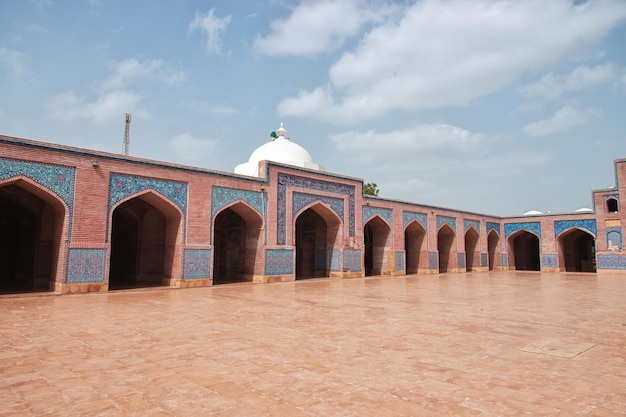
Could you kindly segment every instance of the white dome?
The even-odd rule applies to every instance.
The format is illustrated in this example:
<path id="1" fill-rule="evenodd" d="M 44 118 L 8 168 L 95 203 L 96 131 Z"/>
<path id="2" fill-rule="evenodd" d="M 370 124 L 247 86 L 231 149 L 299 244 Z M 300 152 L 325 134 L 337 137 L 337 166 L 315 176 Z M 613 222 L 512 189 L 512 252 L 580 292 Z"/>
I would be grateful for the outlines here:
<path id="1" fill-rule="evenodd" d="M 576 212 L 582 213 L 584 212 L 592 213 L 594 211 L 590 208 L 585 207 L 581 208 L 578 209 L 574 211 Z"/>
<path id="2" fill-rule="evenodd" d="M 324 170 L 324 168 L 313 162 L 312 158 L 308 152 L 302 147 L 284 136 L 286 132 L 282 125 L 276 132 L 278 136 L 271 141 L 262 145 L 253 152 L 247 162 L 236 166 L 234 170 L 234 173 L 252 176 L 258 176 L 258 166 L 259 162 L 264 160 L 277 162 L 300 167 L 317 170 Z"/>
<path id="3" fill-rule="evenodd" d="M 543 213 L 539 211 L 535 210 L 531 210 L 524 213 L 522 214 L 525 216 L 539 215 L 543 215 Z"/>

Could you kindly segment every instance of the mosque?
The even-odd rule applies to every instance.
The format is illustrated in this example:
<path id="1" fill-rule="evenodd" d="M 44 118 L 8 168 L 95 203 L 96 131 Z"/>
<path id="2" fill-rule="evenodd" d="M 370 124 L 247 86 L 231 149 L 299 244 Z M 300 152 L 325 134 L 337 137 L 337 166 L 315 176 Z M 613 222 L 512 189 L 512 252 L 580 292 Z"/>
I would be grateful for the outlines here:
<path id="1" fill-rule="evenodd" d="M 237 166 L 232 173 L 223 172 L 0 135 L 0 293 L 52 291 L 61 294 L 156 286 L 183 288 L 239 282 L 269 283 L 318 277 L 357 278 L 373 275 L 439 274 L 507 270 L 601 273 L 626 270 L 626 259 L 622 239 L 626 215 L 621 203 L 626 197 L 619 183 L 626 183 L 626 158 L 614 161 L 616 186 L 592 191 L 593 208 L 569 213 L 547 214 L 529 212 L 517 217 L 501 217 L 365 195 L 363 180 L 329 172 L 314 162 L 307 151 L 286 137 L 282 124 L 270 141 L 254 151 L 248 161 Z"/>

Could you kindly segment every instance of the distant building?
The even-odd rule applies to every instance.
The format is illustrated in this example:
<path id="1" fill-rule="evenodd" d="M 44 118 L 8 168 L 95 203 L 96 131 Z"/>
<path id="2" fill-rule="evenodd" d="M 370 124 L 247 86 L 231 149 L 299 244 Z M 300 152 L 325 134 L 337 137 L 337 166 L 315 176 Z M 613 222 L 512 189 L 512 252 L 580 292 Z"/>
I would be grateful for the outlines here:
<path id="1" fill-rule="evenodd" d="M 236 167 L 234 174 L 11 137 L 0 135 L 0 292 L 52 290 L 60 293 L 98 291 L 145 286 L 195 287 L 241 281 L 272 282 L 319 277 L 358 278 L 370 275 L 438 274 L 508 270 L 599 272 L 626 270 L 626 260 L 622 237 L 626 218 L 622 203 L 626 196 L 620 185 L 626 183 L 626 159 L 615 160 L 616 187 L 592 191 L 594 208 L 568 213 L 529 212 L 519 217 L 502 217 L 364 195 L 363 180 L 327 172 L 314 162 L 307 151 L 285 137 L 286 130 L 281 126 L 274 139 L 255 150 L 247 162 Z"/>

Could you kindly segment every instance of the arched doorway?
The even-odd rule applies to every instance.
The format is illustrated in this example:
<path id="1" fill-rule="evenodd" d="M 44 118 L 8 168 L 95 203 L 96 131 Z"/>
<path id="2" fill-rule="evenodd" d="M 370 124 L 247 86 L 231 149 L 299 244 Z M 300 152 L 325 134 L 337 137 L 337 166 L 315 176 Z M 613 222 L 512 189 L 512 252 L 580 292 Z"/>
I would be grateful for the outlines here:
<path id="1" fill-rule="evenodd" d="M 451 259 L 453 263 L 456 256 L 455 239 L 455 232 L 445 223 L 438 232 L 437 237 L 437 246 L 439 253 L 439 273 L 447 273 L 450 269 Z"/>
<path id="2" fill-rule="evenodd" d="M 412 221 L 406 228 L 404 234 L 405 254 L 405 261 L 406 263 L 405 268 L 406 274 L 417 274 L 421 266 L 424 269 L 426 267 L 419 262 L 424 262 L 427 258 L 426 251 L 422 254 L 426 231 L 417 221 Z"/>
<path id="3" fill-rule="evenodd" d="M 214 218 L 214 252 L 213 285 L 236 282 L 253 281 L 255 275 L 261 275 L 263 271 L 258 271 L 257 258 L 259 243 L 263 222 L 262 217 L 253 209 L 243 203 L 239 202 L 223 210 Z"/>
<path id="4" fill-rule="evenodd" d="M 388 250 L 391 246 L 390 226 L 378 216 L 375 216 L 366 223 L 364 227 L 365 264 L 365 276 L 380 275 L 388 273 L 388 269 L 384 266 L 388 264 L 387 254 Z"/>
<path id="5" fill-rule="evenodd" d="M 491 230 L 488 234 L 487 238 L 488 250 L 488 257 L 489 271 L 493 271 L 495 266 L 500 266 L 500 262 L 496 255 L 500 252 L 499 235 L 495 230 Z"/>
<path id="6" fill-rule="evenodd" d="M 0 187 L 0 293 L 10 293 L 44 291 L 53 290 L 58 264 L 58 258 L 65 214 L 65 208 L 57 199 L 38 187 L 23 180 L 18 180 Z"/>
<path id="7" fill-rule="evenodd" d="M 476 250 L 478 245 L 479 239 L 479 235 L 473 227 L 470 227 L 465 234 L 465 247 L 466 267 L 466 271 L 469 272 L 476 269 L 477 270 L 480 265 L 480 252 Z"/>
<path id="8" fill-rule="evenodd" d="M 580 229 L 574 228 L 561 234 L 558 238 L 559 250 L 559 260 L 560 270 L 568 272 L 596 272 L 595 259 L 595 238 L 589 233 Z"/>
<path id="9" fill-rule="evenodd" d="M 326 277 L 330 276 L 331 266 L 329 260 L 329 253 L 336 245 L 336 241 L 339 236 L 339 230 L 341 225 L 341 221 L 335 213 L 320 203 L 317 203 L 303 211 L 296 217 L 295 226 L 296 266 L 296 279 L 301 279 L 317 277 Z"/>
<path id="10" fill-rule="evenodd" d="M 525 230 L 521 230 L 508 237 L 508 248 L 510 263 L 517 270 L 540 271 L 540 253 L 539 238 L 535 235 Z"/>
<path id="11" fill-rule="evenodd" d="M 109 278 L 109 290 L 167 285 L 171 279 L 176 246 L 178 238 L 181 215 L 174 207 L 161 196 L 149 192 L 121 203 L 112 211 L 111 230 L 111 246 Z"/>

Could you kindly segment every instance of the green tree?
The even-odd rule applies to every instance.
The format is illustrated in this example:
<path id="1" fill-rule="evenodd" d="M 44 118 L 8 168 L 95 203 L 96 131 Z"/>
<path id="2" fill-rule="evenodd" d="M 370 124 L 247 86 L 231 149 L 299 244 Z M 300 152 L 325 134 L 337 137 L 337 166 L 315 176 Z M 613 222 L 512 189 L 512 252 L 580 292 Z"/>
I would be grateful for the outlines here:
<path id="1" fill-rule="evenodd" d="M 376 183 L 368 183 L 364 184 L 364 193 L 367 195 L 378 196 L 379 192 L 379 190 Z"/>

